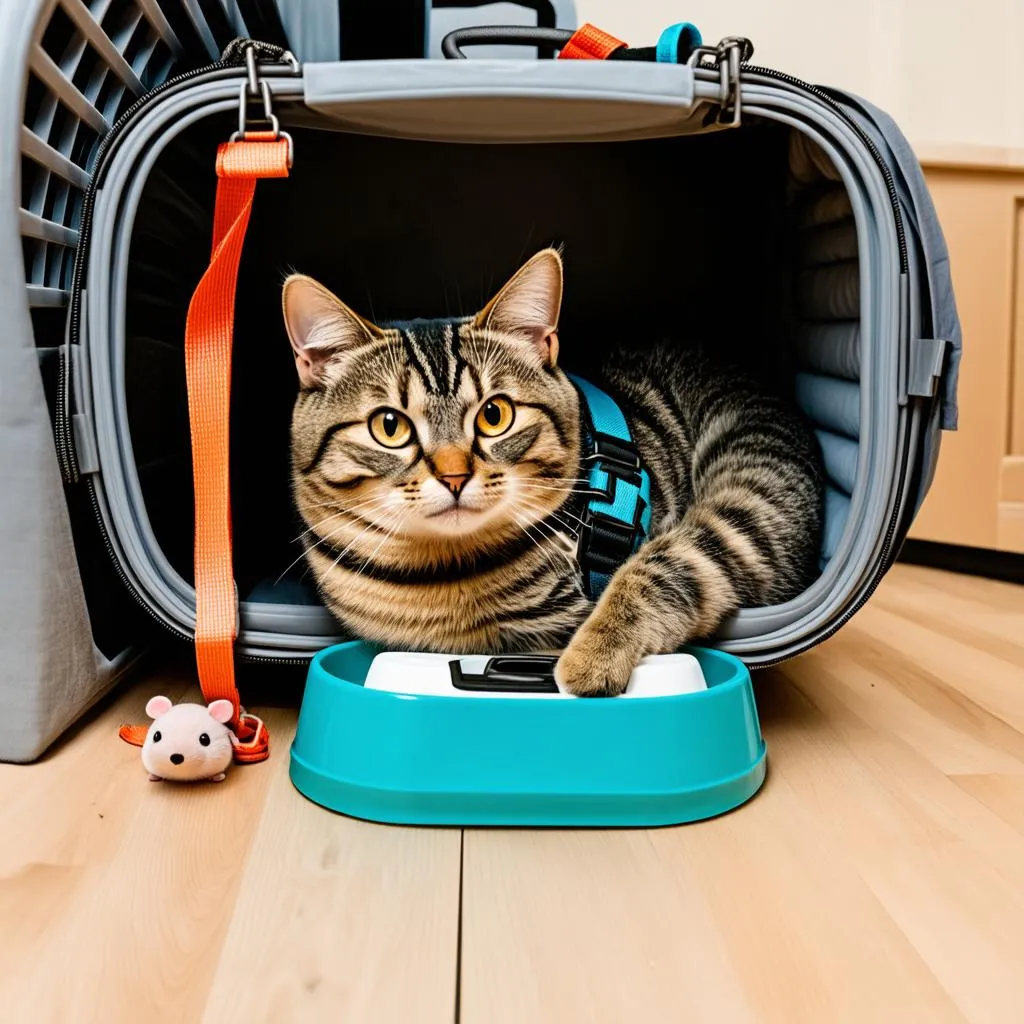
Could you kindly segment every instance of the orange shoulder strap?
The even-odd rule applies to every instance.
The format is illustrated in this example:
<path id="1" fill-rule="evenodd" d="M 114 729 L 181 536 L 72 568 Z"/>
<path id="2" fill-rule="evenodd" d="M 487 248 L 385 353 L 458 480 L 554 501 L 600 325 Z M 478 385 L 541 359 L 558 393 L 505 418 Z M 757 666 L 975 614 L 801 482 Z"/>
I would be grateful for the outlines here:
<path id="1" fill-rule="evenodd" d="M 186 321 L 185 352 L 195 497 L 195 527 L 196 657 L 200 684 L 205 701 L 228 699 L 236 710 L 230 725 L 238 738 L 234 760 L 245 763 L 264 760 L 269 754 L 269 735 L 262 721 L 244 711 L 235 682 L 234 647 L 238 625 L 238 600 L 233 574 L 229 463 L 230 384 L 237 275 L 258 178 L 288 177 L 291 140 L 274 132 L 248 132 L 241 139 L 220 145 L 215 168 L 218 177 L 211 262 L 193 294 Z M 141 744 L 145 738 L 146 726 L 123 726 L 120 733 L 126 741 Z"/>
<path id="2" fill-rule="evenodd" d="M 573 34 L 559 53 L 559 59 L 606 59 L 612 52 L 626 46 L 625 42 L 589 23 L 585 23 Z"/>

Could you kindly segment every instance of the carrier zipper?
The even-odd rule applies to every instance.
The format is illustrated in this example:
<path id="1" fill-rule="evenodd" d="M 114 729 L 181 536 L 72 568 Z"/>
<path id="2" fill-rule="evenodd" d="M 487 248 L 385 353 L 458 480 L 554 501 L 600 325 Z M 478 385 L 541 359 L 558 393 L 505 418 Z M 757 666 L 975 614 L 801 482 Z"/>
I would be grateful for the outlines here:
<path id="1" fill-rule="evenodd" d="M 130 596 L 155 622 L 178 638 L 190 642 L 194 642 L 194 637 L 168 622 L 157 614 L 150 604 L 144 600 L 131 580 L 125 572 L 110 539 L 100 508 L 93 479 L 90 477 L 86 482 L 87 489 L 101 537 L 116 575 Z"/>
<path id="2" fill-rule="evenodd" d="M 740 85 L 744 71 L 779 81 L 813 96 L 826 105 L 854 132 L 873 158 L 884 180 L 892 209 L 897 236 L 901 273 L 907 273 L 909 264 L 904 224 L 897 191 L 891 171 L 874 142 L 866 132 L 843 108 L 834 98 L 821 88 L 796 77 L 773 69 L 748 64 L 755 50 L 749 38 L 738 36 L 729 36 L 721 39 L 716 46 L 702 45 L 694 50 L 687 63 L 692 70 L 719 71 L 721 91 L 717 122 L 727 127 L 738 127 L 741 123 L 741 96 Z"/>
<path id="3" fill-rule="evenodd" d="M 893 542 L 901 517 L 906 465 L 906 461 L 909 456 L 909 449 L 905 452 L 897 486 L 894 509 L 887 526 L 877 570 L 863 595 L 821 634 L 815 636 L 789 654 L 753 666 L 754 670 L 772 668 L 794 658 L 831 638 L 857 614 L 872 597 L 884 577 L 895 562 L 896 556 L 893 550 Z"/>
<path id="4" fill-rule="evenodd" d="M 139 98 L 121 114 L 101 141 L 93 158 L 94 171 L 84 197 L 78 230 L 79 234 L 71 282 L 67 334 L 67 338 L 59 360 L 56 405 L 56 440 L 58 460 L 65 484 L 77 483 L 80 478 L 74 447 L 71 413 L 71 346 L 79 342 L 81 315 L 81 291 L 87 257 L 95 197 L 103 170 L 103 162 L 113 142 L 138 113 L 166 91 L 185 82 L 197 80 L 217 72 L 245 66 L 247 49 L 254 49 L 257 59 L 264 62 L 289 64 L 297 74 L 299 67 L 298 62 L 290 52 L 278 46 L 248 39 L 236 39 L 227 46 L 219 60 L 169 78 Z"/>
<path id="5" fill-rule="evenodd" d="M 151 605 L 143 599 L 132 581 L 124 571 L 116 554 L 99 507 L 94 481 L 90 478 L 86 483 L 95 518 L 99 526 L 102 539 L 111 563 L 120 582 L 136 604 L 140 606 L 152 620 L 159 624 L 162 629 L 170 633 L 176 638 L 190 644 L 194 643 L 194 635 L 182 630 L 158 615 Z M 243 654 L 235 656 L 246 663 L 263 663 L 301 667 L 308 664 L 313 655 L 278 658 L 254 655 Z"/>
<path id="6" fill-rule="evenodd" d="M 235 656 L 240 660 L 248 664 L 266 664 L 276 666 L 307 667 L 316 653 L 312 653 L 307 656 L 300 656 L 281 658 L 276 658 L 268 656 L 241 654 Z"/>
<path id="7" fill-rule="evenodd" d="M 859 124 L 846 112 L 838 102 L 822 89 L 795 77 L 769 68 L 744 64 L 742 69 L 747 72 L 778 80 L 808 93 L 823 102 L 851 128 L 871 155 L 883 177 L 888 193 L 893 215 L 898 245 L 901 275 L 909 272 L 909 262 L 905 229 L 898 193 L 892 173 L 873 140 Z"/>
<path id="8" fill-rule="evenodd" d="M 909 260 L 904 222 L 893 175 L 873 140 L 833 97 L 820 88 L 788 74 L 764 67 L 744 64 L 742 70 L 780 81 L 806 92 L 823 102 L 851 128 L 871 155 L 883 177 L 888 192 L 898 242 L 900 274 L 909 274 Z M 785 657 L 758 664 L 756 668 L 769 668 L 780 664 L 829 639 L 853 618 L 871 598 L 895 560 L 893 541 L 901 518 L 907 453 L 905 452 L 903 469 L 899 476 L 893 513 L 887 526 L 877 570 L 866 590 L 859 599 L 819 636 Z"/>
<path id="9" fill-rule="evenodd" d="M 723 40 L 715 52 L 720 64 L 733 48 L 738 52 L 742 71 L 779 81 L 809 94 L 825 104 L 853 131 L 872 157 L 884 180 L 888 194 L 896 231 L 901 275 L 909 274 L 909 260 L 904 220 L 893 175 L 874 141 L 831 95 L 820 88 L 794 76 L 773 69 L 746 63 L 753 52 L 748 40 L 737 37 Z M 895 560 L 893 541 L 901 518 L 906 464 L 909 452 L 904 452 L 902 469 L 897 486 L 893 513 L 887 525 L 877 570 L 861 597 L 822 633 L 783 657 L 756 664 L 757 669 L 774 667 L 829 639 L 854 617 L 871 598 Z"/>

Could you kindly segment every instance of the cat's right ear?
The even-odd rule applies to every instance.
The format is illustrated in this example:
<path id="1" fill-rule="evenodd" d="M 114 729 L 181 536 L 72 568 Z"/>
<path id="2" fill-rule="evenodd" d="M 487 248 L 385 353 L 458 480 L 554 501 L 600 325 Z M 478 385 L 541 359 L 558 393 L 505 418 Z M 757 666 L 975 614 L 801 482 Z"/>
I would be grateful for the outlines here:
<path id="1" fill-rule="evenodd" d="M 307 275 L 293 274 L 286 279 L 282 293 L 282 306 L 285 324 L 295 357 L 298 374 L 303 387 L 314 388 L 322 384 L 327 365 L 340 352 L 360 347 L 381 339 L 383 335 L 379 328 L 360 317 L 326 288 Z"/>

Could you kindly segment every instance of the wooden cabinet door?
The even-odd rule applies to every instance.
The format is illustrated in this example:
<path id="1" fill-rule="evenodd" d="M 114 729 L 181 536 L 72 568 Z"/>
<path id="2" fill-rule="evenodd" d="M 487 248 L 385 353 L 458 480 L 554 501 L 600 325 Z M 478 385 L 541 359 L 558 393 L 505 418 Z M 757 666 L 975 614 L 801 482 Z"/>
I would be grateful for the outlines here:
<path id="1" fill-rule="evenodd" d="M 959 386 L 960 429 L 944 435 L 936 478 L 910 534 L 919 539 L 1024 553 L 1024 166 L 1014 167 L 1012 161 L 974 161 L 931 160 L 923 158 L 925 172 L 950 251 L 953 281 L 964 334 L 964 353 Z"/>

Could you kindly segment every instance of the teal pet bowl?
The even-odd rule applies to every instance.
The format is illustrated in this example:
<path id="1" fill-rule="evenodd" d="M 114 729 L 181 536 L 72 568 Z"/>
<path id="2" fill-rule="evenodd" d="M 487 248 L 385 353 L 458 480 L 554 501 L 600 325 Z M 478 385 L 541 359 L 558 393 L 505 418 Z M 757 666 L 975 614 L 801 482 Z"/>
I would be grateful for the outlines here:
<path id="1" fill-rule="evenodd" d="M 709 688 L 703 691 L 666 697 L 572 700 L 405 695 L 362 687 L 377 648 L 358 641 L 326 648 L 312 660 L 291 753 L 290 778 L 298 790 L 313 802 L 347 815 L 387 823 L 464 826 L 658 826 L 704 819 L 733 809 L 755 795 L 765 776 L 765 753 L 748 670 L 740 660 L 716 650 L 689 648 L 699 661 Z"/>

